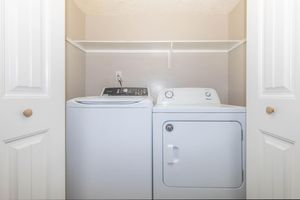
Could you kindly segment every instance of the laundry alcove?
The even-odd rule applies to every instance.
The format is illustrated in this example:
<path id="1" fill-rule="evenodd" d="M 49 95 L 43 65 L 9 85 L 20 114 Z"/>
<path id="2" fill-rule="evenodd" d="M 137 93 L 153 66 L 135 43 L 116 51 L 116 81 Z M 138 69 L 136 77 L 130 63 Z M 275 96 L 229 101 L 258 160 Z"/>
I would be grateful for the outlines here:
<path id="1" fill-rule="evenodd" d="M 67 99 L 82 96 L 90 96 L 99 95 L 103 87 L 118 86 L 115 76 L 117 71 L 121 71 L 125 86 L 147 86 L 155 98 L 160 90 L 167 87 L 202 87 L 215 88 L 220 96 L 222 103 L 245 106 L 246 96 L 246 61 L 245 57 L 246 51 L 246 0 L 168 0 L 162 1 L 156 0 L 152 1 L 144 0 L 67 0 L 67 59 Z"/>

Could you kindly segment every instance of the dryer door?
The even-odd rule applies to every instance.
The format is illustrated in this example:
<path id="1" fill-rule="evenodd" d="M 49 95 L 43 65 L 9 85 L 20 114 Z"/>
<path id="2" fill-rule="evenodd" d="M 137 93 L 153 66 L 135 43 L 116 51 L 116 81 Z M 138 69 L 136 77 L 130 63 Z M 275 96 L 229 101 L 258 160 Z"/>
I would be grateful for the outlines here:
<path id="1" fill-rule="evenodd" d="M 243 179 L 242 136 L 242 128 L 240 122 L 228 121 L 169 121 L 164 124 L 163 130 L 163 161 L 164 171 L 163 169 L 164 184 L 170 187 L 209 188 L 237 188 L 242 185 Z"/>

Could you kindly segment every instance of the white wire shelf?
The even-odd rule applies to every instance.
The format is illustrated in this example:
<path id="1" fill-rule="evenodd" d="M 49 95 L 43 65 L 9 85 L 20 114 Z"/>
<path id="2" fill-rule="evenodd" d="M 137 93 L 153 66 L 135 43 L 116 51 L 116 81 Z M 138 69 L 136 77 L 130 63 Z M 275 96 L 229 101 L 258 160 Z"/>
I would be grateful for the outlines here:
<path id="1" fill-rule="evenodd" d="M 246 40 L 214 40 L 192 41 L 94 41 L 76 40 L 72 40 L 68 38 L 67 41 L 71 44 L 78 48 L 87 53 L 114 53 L 158 53 L 187 53 L 200 52 L 223 53 L 227 53 L 237 48 L 246 42 Z"/>

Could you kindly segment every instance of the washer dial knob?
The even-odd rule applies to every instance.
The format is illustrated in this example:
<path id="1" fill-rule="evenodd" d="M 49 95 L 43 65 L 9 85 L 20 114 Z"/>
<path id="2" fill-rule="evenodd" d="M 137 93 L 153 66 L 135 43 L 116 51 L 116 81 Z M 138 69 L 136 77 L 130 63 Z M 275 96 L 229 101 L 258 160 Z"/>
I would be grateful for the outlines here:
<path id="1" fill-rule="evenodd" d="M 174 92 L 170 90 L 169 90 L 165 92 L 165 97 L 168 99 L 170 99 L 174 97 Z"/>

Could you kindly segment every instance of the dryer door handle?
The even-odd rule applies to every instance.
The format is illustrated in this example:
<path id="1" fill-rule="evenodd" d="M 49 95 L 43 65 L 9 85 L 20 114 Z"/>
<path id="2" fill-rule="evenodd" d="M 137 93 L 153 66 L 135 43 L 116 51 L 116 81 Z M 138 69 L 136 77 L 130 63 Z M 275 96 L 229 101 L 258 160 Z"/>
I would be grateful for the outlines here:
<path id="1" fill-rule="evenodd" d="M 173 165 L 179 162 L 179 148 L 177 146 L 170 144 L 167 147 L 166 158 L 167 162 L 169 165 Z"/>

